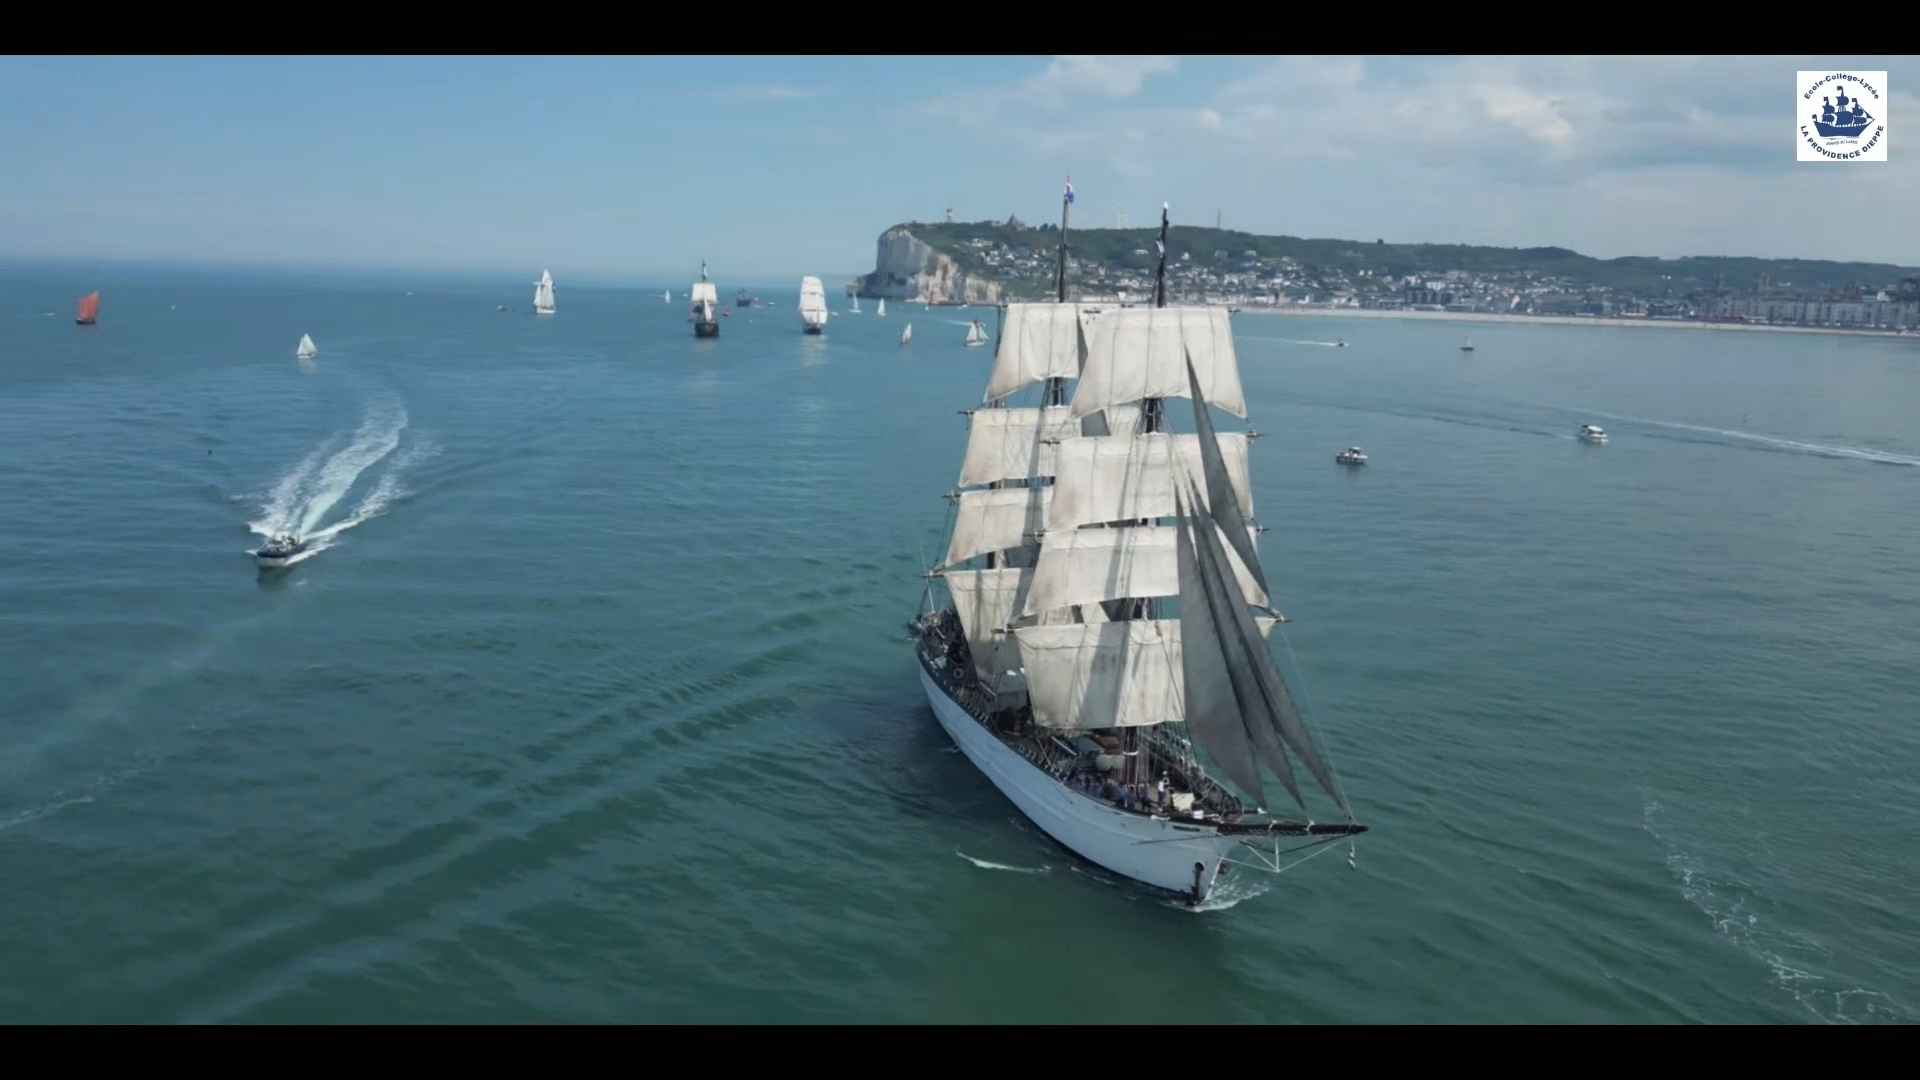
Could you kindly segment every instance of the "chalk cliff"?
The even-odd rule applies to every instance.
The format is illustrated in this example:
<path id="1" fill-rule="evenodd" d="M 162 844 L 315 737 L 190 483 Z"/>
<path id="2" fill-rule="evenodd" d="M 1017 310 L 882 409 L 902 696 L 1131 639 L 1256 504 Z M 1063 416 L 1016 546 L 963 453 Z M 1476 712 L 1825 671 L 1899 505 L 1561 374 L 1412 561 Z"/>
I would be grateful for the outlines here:
<path id="1" fill-rule="evenodd" d="M 991 306 L 1002 302 L 1002 287 L 999 282 L 965 272 L 956 261 L 914 236 L 907 226 L 889 228 L 878 238 L 875 270 L 854 283 L 854 293 L 862 298 L 912 301 L 923 296 L 931 303 Z"/>

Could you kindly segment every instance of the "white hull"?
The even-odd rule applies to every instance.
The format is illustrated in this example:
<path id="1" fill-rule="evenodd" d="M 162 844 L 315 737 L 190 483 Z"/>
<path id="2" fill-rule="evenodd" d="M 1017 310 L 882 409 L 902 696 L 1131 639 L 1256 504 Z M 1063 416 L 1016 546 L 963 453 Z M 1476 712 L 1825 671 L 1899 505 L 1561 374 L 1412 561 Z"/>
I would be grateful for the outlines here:
<path id="1" fill-rule="evenodd" d="M 536 307 L 534 312 L 538 315 L 551 315 L 555 313 L 555 308 L 542 308 Z"/>
<path id="2" fill-rule="evenodd" d="M 1237 838 L 1224 836 L 1211 826 L 1150 817 L 1114 807 L 1067 788 L 997 738 L 956 702 L 921 668 L 919 677 L 937 719 L 962 752 L 1030 820 L 1057 841 L 1085 859 L 1119 875 L 1193 899 L 1196 863 L 1201 865 L 1199 902 L 1211 893 L 1225 858 L 1241 844 Z"/>

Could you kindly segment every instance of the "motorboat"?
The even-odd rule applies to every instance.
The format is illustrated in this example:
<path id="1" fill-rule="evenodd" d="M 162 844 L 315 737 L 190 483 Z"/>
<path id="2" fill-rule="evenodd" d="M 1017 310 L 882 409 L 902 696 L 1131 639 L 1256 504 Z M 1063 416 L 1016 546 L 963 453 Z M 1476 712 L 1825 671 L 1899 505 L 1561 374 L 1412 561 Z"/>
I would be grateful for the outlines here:
<path id="1" fill-rule="evenodd" d="M 1336 455 L 1336 462 L 1345 465 L 1365 465 L 1368 461 L 1367 455 L 1358 447 L 1350 447 Z"/>
<path id="2" fill-rule="evenodd" d="M 1582 424 L 1576 436 L 1581 440 L 1592 443 L 1604 443 L 1608 439 L 1604 430 L 1597 426 L 1589 424 Z"/>
<path id="3" fill-rule="evenodd" d="M 1348 343 L 1343 340 L 1339 340 L 1335 343 L 1335 347 L 1347 347 Z"/>
<path id="4" fill-rule="evenodd" d="M 308 543 L 291 534 L 287 534 L 270 538 L 268 542 L 253 553 L 257 564 L 263 568 L 277 568 L 287 566 L 297 557 L 308 551 L 309 547 Z"/>

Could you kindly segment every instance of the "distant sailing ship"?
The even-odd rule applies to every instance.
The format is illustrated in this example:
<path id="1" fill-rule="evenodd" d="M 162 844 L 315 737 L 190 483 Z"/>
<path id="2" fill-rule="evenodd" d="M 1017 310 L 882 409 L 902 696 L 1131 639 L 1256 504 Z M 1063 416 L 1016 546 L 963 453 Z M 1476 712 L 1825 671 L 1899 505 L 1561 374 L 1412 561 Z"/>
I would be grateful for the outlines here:
<path id="1" fill-rule="evenodd" d="M 671 297 L 670 290 L 663 291 L 663 302 L 667 303 L 671 303 Z"/>
<path id="2" fill-rule="evenodd" d="M 694 324 L 696 337 L 717 337 L 719 331 L 717 289 L 708 279 L 707 265 L 703 260 L 700 280 L 692 285 L 690 319 Z"/>
<path id="3" fill-rule="evenodd" d="M 737 309 L 756 306 L 757 300 L 748 294 L 746 290 L 741 289 L 736 291 L 736 297 L 734 305 Z"/>
<path id="4" fill-rule="evenodd" d="M 550 315 L 555 313 L 554 288 L 554 283 L 549 271 L 543 270 L 542 276 L 537 283 L 533 301 L 536 314 L 545 315 Z"/>
<path id="5" fill-rule="evenodd" d="M 317 348 L 309 335 L 303 334 L 296 350 L 296 357 L 302 359 L 311 359 L 317 356 Z"/>
<path id="6" fill-rule="evenodd" d="M 1246 433 L 1215 434 L 1208 406 L 1243 419 L 1247 413 L 1228 314 L 1221 309 L 1165 307 L 1165 210 L 1154 306 L 1098 313 L 1065 301 L 1065 204 L 1057 303 L 1007 305 L 983 407 L 971 411 L 948 550 L 928 578 L 944 582 L 952 605 L 935 608 L 930 588 L 923 614 L 911 625 L 922 685 L 937 719 L 959 748 L 1028 818 L 1067 848 L 1109 871 L 1203 904 L 1229 864 L 1279 873 L 1293 851 L 1362 834 L 1269 652 L 1265 637 L 1280 623 L 1256 549 Z M 1267 812 L 1262 763 L 1305 811 L 1289 750 L 1332 799 L 1342 821 L 1294 820 Z M 1170 432 L 1166 399 L 1189 398 L 1195 434 Z M 1036 384 L 1044 388 L 1039 407 L 1010 407 L 1008 397 Z M 1201 753 L 1239 790 L 1237 794 L 1210 776 Z"/>
<path id="7" fill-rule="evenodd" d="M 976 319 L 971 322 L 965 341 L 966 347 L 973 347 L 984 346 L 988 340 L 980 321 Z"/>
<path id="8" fill-rule="evenodd" d="M 908 323 L 903 330 L 900 345 L 905 346 L 910 344 L 912 332 L 912 324 Z"/>
<path id="9" fill-rule="evenodd" d="M 100 299 L 100 292 L 96 291 L 83 298 L 77 303 L 76 325 L 96 325 Z"/>
<path id="10" fill-rule="evenodd" d="M 884 317 L 886 313 L 886 302 L 884 297 L 879 300 L 876 312 L 876 317 Z"/>
<path id="11" fill-rule="evenodd" d="M 858 295 L 851 298 L 852 302 L 851 307 L 847 314 L 861 314 Z"/>
<path id="12" fill-rule="evenodd" d="M 805 334 L 820 335 L 829 317 L 824 290 L 820 278 L 813 276 L 805 276 L 802 281 L 799 300 L 799 310 Z"/>

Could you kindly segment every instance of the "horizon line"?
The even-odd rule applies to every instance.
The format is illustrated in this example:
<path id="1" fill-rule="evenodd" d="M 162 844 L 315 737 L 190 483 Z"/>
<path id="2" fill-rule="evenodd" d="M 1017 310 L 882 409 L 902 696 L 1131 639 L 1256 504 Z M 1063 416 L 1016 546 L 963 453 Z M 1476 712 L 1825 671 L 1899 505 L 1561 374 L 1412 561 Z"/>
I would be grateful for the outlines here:
<path id="1" fill-rule="evenodd" d="M 193 271 L 197 272 L 295 274 L 423 281 L 499 282 L 516 274 L 524 274 L 529 286 L 538 280 L 538 272 L 468 266 L 382 266 L 351 263 L 296 263 L 262 260 L 213 260 L 186 258 L 64 255 L 0 255 L 0 272 L 41 270 L 56 266 L 75 269 Z M 697 279 L 698 271 L 582 269 L 578 271 L 563 271 L 563 275 L 585 285 L 650 285 Z M 809 274 L 760 271 L 739 276 L 730 283 L 738 287 L 780 287 L 788 278 L 797 279 Z M 871 271 L 862 271 L 845 275 L 812 273 L 825 283 L 839 279 L 841 284 L 862 278 Z M 725 279 L 715 274 L 715 284 L 726 284 Z M 553 263 L 541 268 L 551 272 Z"/>

